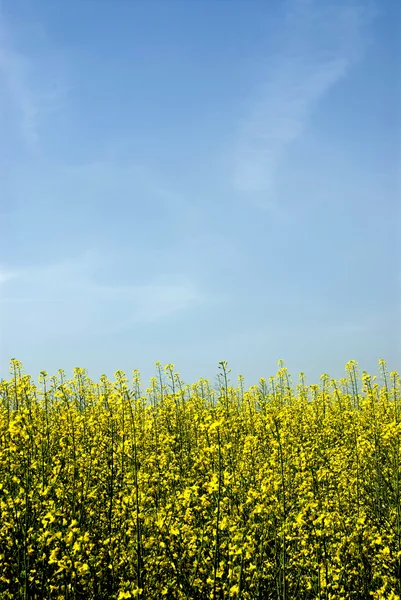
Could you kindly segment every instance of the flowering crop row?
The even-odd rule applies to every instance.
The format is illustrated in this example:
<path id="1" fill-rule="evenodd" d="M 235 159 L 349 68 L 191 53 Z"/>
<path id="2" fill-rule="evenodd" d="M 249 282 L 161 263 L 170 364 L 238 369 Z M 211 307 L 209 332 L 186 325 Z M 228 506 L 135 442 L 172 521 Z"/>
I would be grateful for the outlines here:
<path id="1" fill-rule="evenodd" d="M 112 382 L 103 375 L 96 384 L 78 367 L 69 380 L 61 370 L 55 378 L 42 371 L 38 385 L 22 371 L 22 364 L 13 359 L 10 379 L 0 384 L 0 599 L 118 600 L 139 597 L 149 600 L 169 599 L 358 600 L 401 600 L 401 382 L 397 372 L 388 373 L 385 361 L 381 361 L 381 382 L 359 370 L 354 360 L 346 365 L 346 378 L 336 381 L 323 374 L 319 385 L 307 385 L 302 373 L 298 385 L 293 385 L 282 361 L 277 375 L 245 391 L 242 377 L 235 388 L 229 384 L 227 363 L 220 363 L 219 384 L 213 389 L 205 379 L 185 386 L 171 364 L 159 369 L 146 392 L 142 392 L 139 373 L 134 370 L 132 384 L 120 370 Z"/>

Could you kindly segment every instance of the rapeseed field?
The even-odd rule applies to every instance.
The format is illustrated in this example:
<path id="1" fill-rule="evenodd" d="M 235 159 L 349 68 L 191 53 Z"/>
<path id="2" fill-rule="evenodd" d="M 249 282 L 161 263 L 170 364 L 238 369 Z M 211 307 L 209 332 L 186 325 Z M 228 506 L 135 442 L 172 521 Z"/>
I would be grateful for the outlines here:
<path id="1" fill-rule="evenodd" d="M 227 362 L 221 362 L 216 386 L 203 379 L 191 385 L 183 384 L 173 365 L 157 366 L 156 375 L 143 392 L 139 371 L 134 371 L 131 381 L 119 370 L 111 382 L 105 375 L 94 383 L 84 369 L 76 368 L 69 380 L 61 369 L 55 377 L 41 371 L 38 384 L 22 371 L 21 363 L 12 359 L 9 380 L 0 382 L 0 599 L 121 600 L 126 598 L 194 600 L 218 599 L 331 600 L 401 600 L 401 386 L 399 373 L 389 371 L 381 359 L 379 380 L 360 370 L 356 361 L 348 362 L 344 379 L 334 380 L 323 374 L 318 385 L 308 385 L 302 373 L 294 386 L 282 360 L 275 376 L 245 390 L 242 376 L 231 386 Z"/>

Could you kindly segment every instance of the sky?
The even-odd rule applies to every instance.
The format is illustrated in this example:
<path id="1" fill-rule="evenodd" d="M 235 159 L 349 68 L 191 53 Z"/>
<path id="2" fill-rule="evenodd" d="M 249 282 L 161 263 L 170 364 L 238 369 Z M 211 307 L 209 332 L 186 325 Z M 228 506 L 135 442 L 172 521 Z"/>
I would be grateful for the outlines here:
<path id="1" fill-rule="evenodd" d="M 379 357 L 387 360 L 389 369 L 401 370 L 401 303 L 400 112 L 401 4 L 396 0 L 286 0 L 59 0 L 0 0 L 0 377 L 8 378 L 11 357 L 22 361 L 25 371 L 36 377 L 42 369 L 54 374 L 61 368 L 70 374 L 75 366 L 86 368 L 91 377 L 139 369 L 146 384 L 155 371 L 155 362 L 173 363 L 186 382 L 215 377 L 220 360 L 228 360 L 233 384 L 240 373 L 248 386 L 277 372 L 277 360 L 283 359 L 295 382 L 301 370 L 312 383 L 323 373 L 342 378 L 346 361 L 357 360 L 361 369 L 375 374 Z"/>

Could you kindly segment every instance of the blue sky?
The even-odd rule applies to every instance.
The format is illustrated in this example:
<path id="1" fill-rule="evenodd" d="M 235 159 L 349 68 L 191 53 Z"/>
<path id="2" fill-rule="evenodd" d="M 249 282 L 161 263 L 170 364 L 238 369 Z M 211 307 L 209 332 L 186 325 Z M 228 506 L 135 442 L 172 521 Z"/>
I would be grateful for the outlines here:
<path id="1" fill-rule="evenodd" d="M 401 356 L 400 177 L 400 2 L 295 0 L 281 1 L 250 0 L 84 0 L 3 0 L 0 4 L 0 294 L 1 323 L 0 376 L 7 377 L 10 357 L 19 358 L 29 373 L 86 367 L 92 377 L 139 368 L 145 380 L 154 374 L 154 362 L 173 363 L 186 381 L 215 376 L 219 360 L 229 360 L 233 378 L 242 373 L 248 386 L 276 372 L 278 358 L 284 359 L 295 381 L 300 370 L 315 381 L 323 371 L 338 378 L 351 358 L 359 361 L 361 368 L 375 372 L 378 358 L 385 357 L 391 369 L 399 368 Z"/>

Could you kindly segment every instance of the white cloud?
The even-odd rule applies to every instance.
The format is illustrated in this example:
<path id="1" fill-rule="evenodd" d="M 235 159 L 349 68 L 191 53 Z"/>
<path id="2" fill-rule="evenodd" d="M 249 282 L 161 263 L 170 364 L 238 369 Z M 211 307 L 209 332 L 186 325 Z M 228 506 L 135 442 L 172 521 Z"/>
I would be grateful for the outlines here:
<path id="1" fill-rule="evenodd" d="M 15 41 L 16 29 L 7 21 L 2 13 L 0 4 L 0 92 L 3 102 L 8 101 L 17 114 L 16 121 L 16 126 L 19 131 L 19 135 L 29 150 L 36 154 L 40 148 L 40 125 L 45 113 L 61 108 L 63 99 L 68 87 L 61 84 L 59 68 L 58 66 L 50 73 L 44 57 L 39 66 L 33 59 L 19 50 Z M 5 128 L 0 120 L 1 130 Z"/>
<path id="2" fill-rule="evenodd" d="M 132 285 L 111 285 L 103 283 L 98 276 L 101 271 L 101 257 L 93 252 L 88 252 L 85 256 L 45 266 L 22 269 L 14 273 L 13 282 L 10 281 L 7 292 L 0 299 L 3 310 L 18 317 L 19 323 L 42 335 L 48 333 L 79 337 L 117 332 L 127 328 L 159 321 L 204 301 L 204 296 L 193 282 L 184 277 L 174 275 Z"/>
<path id="3" fill-rule="evenodd" d="M 0 267 L 0 285 L 8 282 L 17 277 L 17 273 L 11 270 L 4 268 Z"/>
<path id="4" fill-rule="evenodd" d="M 12 42 L 10 29 L 0 11 L 0 88 L 11 97 L 11 99 L 18 111 L 20 116 L 20 129 L 25 141 L 30 148 L 36 147 L 39 139 L 38 128 L 38 107 L 32 93 L 28 86 L 26 81 L 28 65 L 27 59 L 17 52 L 14 48 Z"/>
<path id="5" fill-rule="evenodd" d="M 292 0 L 287 5 L 286 15 L 279 32 L 276 51 L 267 62 L 263 85 L 259 89 L 256 97 L 239 126 L 232 156 L 234 185 L 241 192 L 252 195 L 255 200 L 265 206 L 272 202 L 275 180 L 281 160 L 292 143 L 301 136 L 313 111 L 322 97 L 339 81 L 362 56 L 366 45 L 365 25 L 373 13 L 368 3 L 359 7 L 307 0 Z"/>

